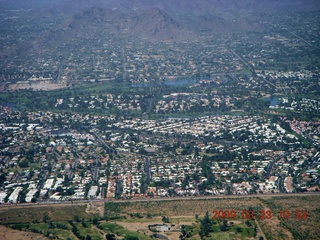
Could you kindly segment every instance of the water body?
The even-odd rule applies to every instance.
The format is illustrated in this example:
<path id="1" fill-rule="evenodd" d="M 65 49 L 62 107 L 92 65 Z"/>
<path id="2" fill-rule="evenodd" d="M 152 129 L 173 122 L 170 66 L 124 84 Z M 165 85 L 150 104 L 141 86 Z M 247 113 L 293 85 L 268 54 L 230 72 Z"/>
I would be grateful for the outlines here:
<path id="1" fill-rule="evenodd" d="M 284 97 L 285 96 L 279 95 L 273 95 L 275 96 L 271 96 L 263 99 L 270 102 L 270 106 L 274 107 L 275 106 L 279 105 L 280 103 L 280 99 Z"/>
<path id="2" fill-rule="evenodd" d="M 168 81 L 164 82 L 164 85 L 171 86 L 179 86 L 189 84 L 193 84 L 197 82 L 197 80 L 193 79 L 182 79 L 178 80 L 178 79 L 176 80 Z"/>
<path id="3" fill-rule="evenodd" d="M 130 86 L 134 87 L 148 87 L 165 85 L 166 86 L 180 86 L 190 84 L 196 83 L 199 80 L 191 79 L 178 79 L 174 80 L 170 80 L 162 82 L 155 82 L 139 83 L 135 83 Z"/>

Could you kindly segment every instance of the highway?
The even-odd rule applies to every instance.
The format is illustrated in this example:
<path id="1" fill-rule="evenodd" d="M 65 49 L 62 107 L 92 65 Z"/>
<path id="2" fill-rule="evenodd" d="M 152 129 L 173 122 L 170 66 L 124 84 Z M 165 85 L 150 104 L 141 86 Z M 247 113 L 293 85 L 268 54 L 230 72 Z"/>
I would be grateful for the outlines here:
<path id="1" fill-rule="evenodd" d="M 283 178 L 281 177 L 279 177 L 277 184 L 278 182 L 278 188 L 281 193 L 285 193 L 286 191 L 283 184 Z"/>
<path id="2" fill-rule="evenodd" d="M 184 201 L 193 200 L 199 200 L 222 199 L 230 199 L 253 198 L 261 198 L 280 197 L 284 197 L 307 196 L 316 196 L 320 195 L 320 192 L 305 192 L 301 193 L 272 193 L 262 194 L 240 195 L 224 195 L 202 196 L 188 196 L 182 197 L 184 196 L 174 197 L 162 197 L 146 198 L 124 199 L 115 200 L 117 199 L 106 199 L 84 200 L 72 200 L 74 201 L 69 200 L 55 201 L 45 201 L 34 203 L 28 203 L 6 204 L 1 204 L 0 209 L 3 208 L 19 207 L 30 206 L 35 207 L 39 206 L 54 205 L 64 205 L 83 204 L 90 203 L 119 202 L 137 202 L 160 201 L 169 201 L 186 200 Z"/>

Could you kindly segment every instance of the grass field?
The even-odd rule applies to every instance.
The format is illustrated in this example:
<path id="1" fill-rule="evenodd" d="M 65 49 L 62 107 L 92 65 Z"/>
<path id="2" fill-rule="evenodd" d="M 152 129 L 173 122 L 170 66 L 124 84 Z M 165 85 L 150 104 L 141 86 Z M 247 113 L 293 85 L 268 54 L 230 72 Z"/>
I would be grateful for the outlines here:
<path id="1" fill-rule="evenodd" d="M 130 213 L 131 214 L 139 213 L 145 216 L 150 213 L 153 216 L 163 216 L 165 215 L 170 217 L 173 216 L 194 216 L 197 214 L 202 217 L 207 211 L 211 213 L 214 210 L 230 210 L 232 209 L 236 211 L 240 214 L 244 210 L 252 208 L 262 208 L 262 203 L 259 199 L 252 197 L 254 198 L 230 199 L 216 199 L 194 200 L 161 201 L 139 202 L 118 202 L 120 203 L 112 202 L 107 202 L 105 207 L 105 211 L 106 215 L 119 215 L 128 217 Z"/>
<path id="2" fill-rule="evenodd" d="M 89 214 L 85 211 L 87 206 L 83 205 L 59 205 L 43 206 L 39 206 L 35 205 L 33 206 L 19 207 L 11 208 L 13 207 L 5 208 L 0 208 L 0 224 L 17 223 L 22 223 L 39 222 L 43 221 L 43 217 L 47 214 L 52 221 L 62 221 L 73 220 L 74 216 L 78 216 L 80 219 L 85 218 L 91 218 L 95 215 Z"/>

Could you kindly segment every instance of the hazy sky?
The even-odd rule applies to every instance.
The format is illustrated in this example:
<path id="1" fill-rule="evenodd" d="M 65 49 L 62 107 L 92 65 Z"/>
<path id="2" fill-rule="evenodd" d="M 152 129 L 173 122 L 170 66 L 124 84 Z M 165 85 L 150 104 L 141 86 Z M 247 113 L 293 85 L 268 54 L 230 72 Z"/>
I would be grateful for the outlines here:
<path id="1" fill-rule="evenodd" d="M 72 3 L 67 6 L 70 8 L 82 5 L 83 7 L 98 6 L 116 7 L 131 8 L 136 7 L 141 8 L 154 6 L 171 11 L 192 11 L 209 12 L 217 8 L 230 8 L 235 10 L 246 9 L 248 8 L 253 9 L 258 8 L 259 10 L 268 9 L 290 9 L 294 8 L 296 10 L 320 10 L 320 0 L 0 0 L 0 11 L 2 10 L 27 8 L 32 9 L 37 9 L 50 8 L 54 6 L 62 6 L 61 2 L 68 3 Z"/>

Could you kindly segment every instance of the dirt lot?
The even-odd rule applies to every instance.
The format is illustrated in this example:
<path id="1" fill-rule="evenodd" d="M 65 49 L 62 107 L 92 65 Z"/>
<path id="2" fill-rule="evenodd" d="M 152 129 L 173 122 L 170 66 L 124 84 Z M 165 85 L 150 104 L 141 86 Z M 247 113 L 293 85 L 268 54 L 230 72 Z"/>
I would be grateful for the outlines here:
<path id="1" fill-rule="evenodd" d="M 17 230 L 14 230 L 10 228 L 5 227 L 0 225 L 0 239 L 3 240 L 50 240 L 44 236 L 43 235 L 29 232 L 25 232 Z"/>

